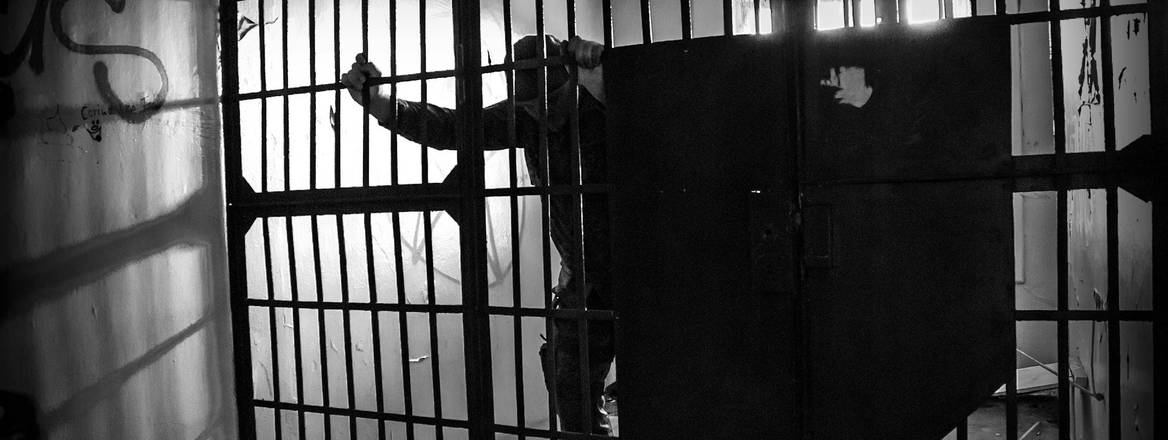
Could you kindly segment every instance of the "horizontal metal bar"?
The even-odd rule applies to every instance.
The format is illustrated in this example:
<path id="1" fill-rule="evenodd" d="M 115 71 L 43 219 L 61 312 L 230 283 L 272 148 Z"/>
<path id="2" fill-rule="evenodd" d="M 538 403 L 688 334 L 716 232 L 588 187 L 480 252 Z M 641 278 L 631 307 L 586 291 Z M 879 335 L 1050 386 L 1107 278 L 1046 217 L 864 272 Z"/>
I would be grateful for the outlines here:
<path id="1" fill-rule="evenodd" d="M 342 408 L 336 408 L 313 405 L 299 404 L 253 399 L 252 403 L 257 407 L 291 411 L 302 411 L 330 415 L 363 418 L 383 421 L 400 422 L 404 423 L 408 422 L 441 427 L 458 428 L 466 429 L 469 425 L 467 421 L 461 420 L 444 419 L 424 416 L 408 415 Z"/>
<path id="2" fill-rule="evenodd" d="M 515 195 L 520 196 L 551 195 L 601 194 L 606 194 L 611 192 L 613 187 L 609 184 L 583 184 L 581 185 L 563 185 L 541 186 L 510 188 L 489 188 L 484 191 L 484 195 L 488 197 L 494 197 Z"/>
<path id="3" fill-rule="evenodd" d="M 506 62 L 494 65 L 484 66 L 479 69 L 481 73 L 492 73 L 504 71 L 533 69 L 541 67 L 552 67 L 569 65 L 574 64 L 574 60 L 566 56 L 552 56 L 545 59 L 534 58 L 519 60 L 512 62 Z"/>
<path id="4" fill-rule="evenodd" d="M 571 432 L 553 431 L 548 430 L 495 424 L 493 428 L 494 432 L 499 433 L 543 438 L 581 440 L 613 440 L 619 437 L 609 436 L 599 434 L 588 434 Z"/>
<path id="5" fill-rule="evenodd" d="M 228 213 L 250 215 L 258 217 L 293 215 L 315 215 L 378 212 L 456 210 L 461 195 L 440 184 L 413 184 L 403 185 L 304 190 L 260 193 L 245 193 L 228 203 Z"/>
<path id="6" fill-rule="evenodd" d="M 1144 135 L 1119 152 L 1097 152 L 1016 156 L 1012 158 L 1014 176 L 1066 175 L 1084 173 L 1142 171 L 1162 169 L 1168 166 L 1165 155 L 1159 153 L 1150 136 Z"/>
<path id="7" fill-rule="evenodd" d="M 958 21 L 969 20 L 978 22 L 1016 24 L 1043 22 L 1055 20 L 1064 20 L 1081 18 L 1111 16 L 1146 12 L 1148 8 L 1147 3 L 1114 6 L 1085 8 L 1052 12 L 1047 11 L 1000 15 L 986 15 L 958 18 L 953 19 Z"/>
<path id="8" fill-rule="evenodd" d="M 591 320 L 615 320 L 616 316 L 615 312 L 611 310 L 579 309 L 554 309 L 552 310 L 541 308 L 507 307 L 493 306 L 488 308 L 489 314 L 494 315 L 519 316 L 522 317 L 552 317 L 566 319 L 576 319 L 583 318 Z"/>
<path id="9" fill-rule="evenodd" d="M 1120 310 L 1116 311 L 1106 310 L 1068 310 L 1064 311 L 1052 310 L 1015 310 L 1014 315 L 1016 321 L 1107 321 L 1111 320 L 1152 322 L 1156 320 L 1155 312 L 1140 310 Z"/>
<path id="10" fill-rule="evenodd" d="M 301 94 L 341 90 L 346 88 L 343 84 L 338 82 L 279 89 L 274 89 L 257 92 L 244 93 L 239 95 L 240 101 Z M 442 71 L 424 72 L 420 73 L 373 78 L 369 80 L 369 85 L 376 85 L 438 79 L 455 77 L 455 70 L 440 70 Z"/>
<path id="11" fill-rule="evenodd" d="M 464 306 L 457 304 L 430 304 L 386 303 L 339 302 L 254 299 L 250 298 L 245 301 L 249 307 L 266 307 L 321 310 L 338 310 L 361 311 L 424 313 L 434 313 L 457 314 L 465 312 Z"/>
<path id="12" fill-rule="evenodd" d="M 1154 176 L 1163 173 L 1168 167 L 1168 161 L 1157 146 L 1152 145 L 1152 137 L 1144 135 L 1124 150 L 1116 152 L 1102 152 L 1021 156 L 1012 157 L 1009 163 L 994 169 L 948 174 L 930 174 L 923 172 L 917 175 L 873 176 L 827 179 L 809 179 L 803 184 L 808 186 L 942 182 L 1005 179 L 1037 179 L 1035 185 L 1040 185 L 1043 179 L 1056 178 L 1071 183 L 1078 179 L 1116 183 L 1123 181 L 1137 181 L 1141 178 Z"/>
<path id="13" fill-rule="evenodd" d="M 333 83 L 327 83 L 279 89 L 274 89 L 240 94 L 237 100 L 242 101 L 275 97 L 340 90 L 347 88 L 339 82 Z M 479 73 L 484 74 L 508 71 L 560 66 L 572 64 L 573 60 L 565 56 L 558 56 L 545 59 L 528 59 L 481 67 Z M 452 78 L 456 75 L 455 70 L 439 70 L 409 74 L 384 76 L 370 79 L 368 82 L 370 86 L 417 81 Z"/>

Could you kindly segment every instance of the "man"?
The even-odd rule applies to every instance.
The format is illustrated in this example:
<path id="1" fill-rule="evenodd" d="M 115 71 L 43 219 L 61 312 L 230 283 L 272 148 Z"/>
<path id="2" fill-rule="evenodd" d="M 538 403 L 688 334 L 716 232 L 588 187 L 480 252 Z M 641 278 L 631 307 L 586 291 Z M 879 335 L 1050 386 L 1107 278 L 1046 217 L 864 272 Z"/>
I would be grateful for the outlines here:
<path id="1" fill-rule="evenodd" d="M 576 37 L 564 44 L 549 35 L 545 42 L 548 57 L 553 58 L 566 52 L 578 67 L 580 88 L 569 87 L 570 75 L 564 66 L 552 66 L 547 69 L 547 111 L 546 118 L 548 161 L 545 172 L 539 152 L 540 124 L 537 69 L 517 70 L 515 77 L 515 147 L 524 149 L 529 172 L 536 184 L 572 185 L 570 116 L 571 94 L 578 94 L 579 136 L 581 176 L 584 183 L 602 182 L 605 175 L 605 109 L 600 65 L 603 45 Z M 581 218 L 573 196 L 550 196 L 551 238 L 562 258 L 558 285 L 553 289 L 555 309 L 612 309 L 609 269 L 607 201 L 595 194 L 583 197 L 584 268 L 580 268 L 580 251 L 572 225 Z M 576 319 L 558 319 L 554 321 L 554 354 L 545 343 L 540 352 L 548 389 L 555 392 L 555 403 L 564 431 L 583 432 L 582 408 L 587 403 L 592 434 L 610 434 L 607 416 L 602 407 L 604 382 L 614 356 L 612 321 L 595 321 L 588 324 L 589 395 L 585 399 L 580 384 L 579 328 Z M 380 76 L 381 72 L 360 53 L 351 70 L 341 78 L 354 100 L 366 106 L 382 126 L 424 146 L 440 149 L 456 149 L 455 111 L 434 105 L 392 99 L 389 94 L 371 87 L 369 104 L 362 101 L 362 88 L 366 79 Z M 504 101 L 483 109 L 484 143 L 487 150 L 507 149 L 511 146 L 508 137 L 508 103 Z M 528 36 L 515 42 L 514 51 L 516 60 L 539 58 L 538 37 Z M 457 180 L 460 174 L 456 166 L 445 183 Z"/>

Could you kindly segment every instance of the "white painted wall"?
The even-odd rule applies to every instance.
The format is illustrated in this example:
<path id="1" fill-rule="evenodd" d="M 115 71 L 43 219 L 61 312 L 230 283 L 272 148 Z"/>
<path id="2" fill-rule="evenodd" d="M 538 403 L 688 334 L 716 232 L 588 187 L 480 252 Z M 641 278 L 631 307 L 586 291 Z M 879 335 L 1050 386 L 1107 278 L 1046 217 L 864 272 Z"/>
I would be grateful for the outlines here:
<path id="1" fill-rule="evenodd" d="M 235 430 L 220 161 L 220 128 L 217 98 L 217 2 L 190 0 L 72 0 L 59 9 L 35 10 L 49 1 L 6 2 L 0 38 L 5 64 L 0 66 L 0 80 L 12 93 L 13 117 L 2 121 L 0 243 L 0 390 L 23 393 L 34 398 L 45 439 L 182 439 L 234 437 Z M 133 107 L 125 119 L 117 115 L 115 102 L 102 96 L 95 75 L 95 63 L 107 65 L 111 93 Z M 143 49 L 156 54 L 169 82 L 163 90 L 159 68 L 141 56 L 123 54 Z M 110 54 L 94 55 L 64 39 L 83 45 L 127 45 Z M 23 38 L 43 39 L 43 46 L 12 52 Z M 61 39 L 53 29 L 60 22 Z"/>

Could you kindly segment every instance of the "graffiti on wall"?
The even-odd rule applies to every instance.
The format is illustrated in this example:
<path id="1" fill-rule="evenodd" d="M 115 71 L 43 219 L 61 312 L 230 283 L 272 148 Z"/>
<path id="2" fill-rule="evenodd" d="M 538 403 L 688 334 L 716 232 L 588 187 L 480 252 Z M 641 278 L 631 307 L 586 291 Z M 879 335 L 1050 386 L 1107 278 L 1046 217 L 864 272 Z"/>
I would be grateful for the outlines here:
<path id="1" fill-rule="evenodd" d="M 111 115 L 131 123 L 141 123 L 151 118 L 165 104 L 169 85 L 167 70 L 159 57 L 153 52 L 138 46 L 85 44 L 74 40 L 66 33 L 62 14 L 69 0 L 38 0 L 22 36 L 12 52 L 0 51 L 0 77 L 8 77 L 18 70 L 26 61 L 33 73 L 39 75 L 44 72 L 45 66 L 43 53 L 45 25 L 46 19 L 58 43 L 71 52 L 86 55 L 126 55 L 145 59 L 153 65 L 161 80 L 159 89 L 150 98 L 143 98 L 136 102 L 123 101 L 111 87 L 109 65 L 99 60 L 93 63 L 93 79 L 106 108 L 96 113 Z M 72 126 L 63 121 L 51 132 L 55 134 L 66 134 L 82 129 L 94 140 L 101 141 L 101 121 L 97 117 L 86 117 L 84 109 L 80 118 L 82 122 Z M 15 94 L 11 86 L 5 81 L 0 81 L 0 123 L 7 122 L 15 113 Z M 119 15 L 125 10 L 126 0 L 104 0 L 111 11 Z M 8 15 L 7 1 L 0 3 L 0 14 Z M 61 115 L 50 115 L 45 119 L 50 119 Z"/>

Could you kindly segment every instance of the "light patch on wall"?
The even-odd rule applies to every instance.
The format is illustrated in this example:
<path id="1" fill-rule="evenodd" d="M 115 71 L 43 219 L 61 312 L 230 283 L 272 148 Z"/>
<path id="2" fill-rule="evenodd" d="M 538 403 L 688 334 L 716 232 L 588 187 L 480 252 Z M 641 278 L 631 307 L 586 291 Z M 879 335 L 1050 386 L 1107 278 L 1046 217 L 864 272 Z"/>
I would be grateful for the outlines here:
<path id="1" fill-rule="evenodd" d="M 871 97 L 873 90 L 866 82 L 864 68 L 860 67 L 841 66 L 829 70 L 829 77 L 820 81 L 820 86 L 839 88 L 834 96 L 839 104 L 851 105 L 857 108 L 863 107 Z"/>

